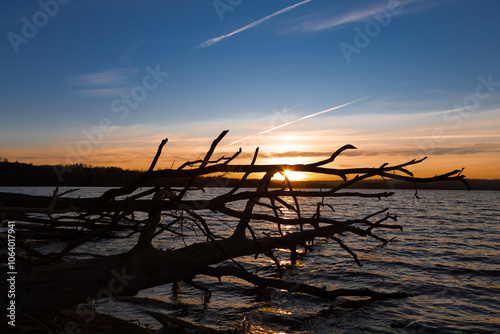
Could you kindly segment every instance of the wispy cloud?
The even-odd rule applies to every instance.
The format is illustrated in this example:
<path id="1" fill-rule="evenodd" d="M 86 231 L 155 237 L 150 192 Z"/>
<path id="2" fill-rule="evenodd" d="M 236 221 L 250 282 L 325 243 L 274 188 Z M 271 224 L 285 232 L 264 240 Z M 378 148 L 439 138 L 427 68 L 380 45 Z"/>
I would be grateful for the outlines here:
<path id="1" fill-rule="evenodd" d="M 117 88 L 104 88 L 86 89 L 82 89 L 78 91 L 78 95 L 80 96 L 87 97 L 110 97 L 117 96 L 124 92 L 124 88 L 123 87 L 119 87 Z"/>
<path id="2" fill-rule="evenodd" d="M 452 154 L 459 155 L 465 155 L 487 153 L 496 153 L 500 152 L 500 143 L 472 143 L 474 144 L 450 145 L 445 145 L 434 148 L 430 154 L 433 155 L 448 155 Z M 358 149 L 360 150 L 350 150 L 343 153 L 344 156 L 376 156 L 401 155 L 399 156 L 407 155 L 416 148 L 409 146 L 404 148 L 392 148 L 390 149 L 384 148 L 377 151 Z M 306 152 L 288 151 L 290 152 L 270 153 L 269 156 L 274 157 L 322 157 L 331 155 L 331 152 L 326 151 L 312 152 Z"/>
<path id="3" fill-rule="evenodd" d="M 418 7 L 409 7 L 423 0 L 400 0 L 398 3 L 398 10 L 390 11 L 389 4 L 387 1 L 378 1 L 362 8 L 358 8 L 341 14 L 337 12 L 334 14 L 330 14 L 322 12 L 315 15 L 302 18 L 302 22 L 296 25 L 293 31 L 314 32 L 337 28 L 346 25 L 354 23 L 365 22 L 374 19 L 375 16 L 380 15 L 385 12 L 392 18 L 397 15 L 407 14 L 414 11 L 429 8 L 429 4 Z M 334 8 L 337 10 L 338 6 Z"/>
<path id="4" fill-rule="evenodd" d="M 256 26 L 274 17 L 287 12 L 295 8 L 313 0 L 305 0 L 293 5 L 285 8 L 278 11 L 259 20 L 253 22 L 243 27 L 233 31 L 230 33 L 221 36 L 206 40 L 206 41 L 198 45 L 197 48 L 203 48 L 208 47 L 221 41 L 227 38 L 239 33 Z"/>
<path id="5" fill-rule="evenodd" d="M 110 97 L 118 95 L 126 90 L 133 81 L 134 76 L 137 74 L 137 68 L 126 67 L 124 68 L 114 68 L 80 75 L 70 78 L 70 83 L 74 86 L 78 87 L 78 94 L 87 97 Z"/>
<path id="6" fill-rule="evenodd" d="M 90 73 L 85 74 L 73 77 L 72 79 L 75 83 L 83 85 L 117 85 L 121 84 L 129 79 L 133 75 L 138 71 L 134 68 L 115 68 L 113 69 L 107 69 L 102 71 Z"/>

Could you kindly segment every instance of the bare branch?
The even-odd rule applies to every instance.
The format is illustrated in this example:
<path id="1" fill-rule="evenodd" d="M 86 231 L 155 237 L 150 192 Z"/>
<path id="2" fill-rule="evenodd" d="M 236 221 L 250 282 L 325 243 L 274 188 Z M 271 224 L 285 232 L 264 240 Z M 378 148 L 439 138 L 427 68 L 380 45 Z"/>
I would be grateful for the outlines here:
<path id="1" fill-rule="evenodd" d="M 399 298 L 405 298 L 412 295 L 403 292 L 387 293 L 376 292 L 369 289 L 343 289 L 327 290 L 309 285 L 305 284 L 274 279 L 260 277 L 240 268 L 226 266 L 214 268 L 212 267 L 207 267 L 201 272 L 202 274 L 219 278 L 219 279 L 224 276 L 232 276 L 240 278 L 250 283 L 263 287 L 272 287 L 289 291 L 289 292 L 302 293 L 327 299 L 334 300 L 341 296 L 358 296 L 381 300 Z"/>
<path id="2" fill-rule="evenodd" d="M 316 167 L 324 165 L 334 161 L 339 154 L 348 149 L 358 149 L 352 145 L 348 144 L 340 148 L 335 152 L 333 153 L 331 157 L 325 160 L 310 164 L 307 166 L 311 166 Z"/>
<path id="3" fill-rule="evenodd" d="M 160 144 L 157 150 L 157 152 L 148 170 L 148 172 L 152 172 L 157 163 L 158 160 L 161 154 L 161 152 L 164 146 L 168 141 L 168 138 L 165 138 Z"/>
<path id="4" fill-rule="evenodd" d="M 120 277 L 129 277 L 130 281 L 116 295 L 134 295 L 140 290 L 169 283 L 185 282 L 203 290 L 208 303 L 210 292 L 203 284 L 192 281 L 199 274 L 217 277 L 234 276 L 263 287 L 272 287 L 334 300 L 340 296 L 364 296 L 376 299 L 409 297 L 406 293 L 381 293 L 366 289 L 346 289 L 326 290 L 310 285 L 262 277 L 249 272 L 236 260 L 241 257 L 264 254 L 273 260 L 280 275 L 285 270 L 274 252 L 278 249 L 290 249 L 292 266 L 297 258 L 297 247 L 301 245 L 308 251 L 313 249 L 306 244 L 319 238 L 332 239 L 361 265 L 356 253 L 340 238 L 345 235 L 356 237 L 369 237 L 386 244 L 388 240 L 375 234 L 382 229 L 402 229 L 401 225 L 387 223 L 398 219 L 385 208 L 358 218 L 343 217 L 334 201 L 340 198 L 351 198 L 361 201 L 392 197 L 395 192 L 383 191 L 370 193 L 342 191 L 362 181 L 376 177 L 416 184 L 439 181 L 459 181 L 470 189 L 461 169 L 427 178 L 415 177 L 408 167 L 424 162 L 425 158 L 394 165 L 385 163 L 376 168 L 332 168 L 327 166 L 346 150 L 357 148 L 348 144 L 338 149 L 327 159 L 308 164 L 281 164 L 265 165 L 255 164 L 260 149 L 256 149 L 250 164 L 233 163 L 241 152 L 241 148 L 230 157 L 212 158 L 217 147 L 228 131 L 224 131 L 213 141 L 204 158 L 185 163 L 176 169 L 155 169 L 167 139 L 161 142 L 148 170 L 132 183 L 123 187 L 109 190 L 95 198 L 81 198 L 65 197 L 68 192 L 58 195 L 58 189 L 50 196 L 33 196 L 0 192 L 0 213 L 8 219 L 16 218 L 17 233 L 35 237 L 48 235 L 69 241 L 61 251 L 55 254 L 44 254 L 26 239 L 18 245 L 29 255 L 18 264 L 26 269 L 26 275 L 19 276 L 19 300 L 27 301 L 19 311 L 34 315 L 43 314 L 81 303 L 89 296 L 102 296 L 119 269 Z M 283 189 L 269 190 L 273 174 L 290 170 L 343 179 L 344 182 L 325 191 L 293 188 L 293 184 L 286 175 Z M 70 253 L 77 247 L 93 239 L 108 236 L 127 238 L 141 233 L 134 247 L 112 256 L 86 253 Z M 205 186 L 204 182 L 195 183 L 196 178 L 227 174 L 240 176 L 236 186 L 222 194 L 204 193 L 201 198 L 187 197 Z M 167 250 L 154 249 L 152 239 L 161 234 L 171 234 L 174 245 Z M 178 178 L 188 179 L 175 192 L 159 185 L 158 178 Z M 251 190 L 242 188 L 254 172 L 262 175 L 256 188 Z M 93 259 L 61 261 L 67 254 L 93 255 Z M 156 187 L 131 195 L 137 188 L 152 184 Z M 212 267 L 231 260 L 236 266 Z M 141 217 L 140 212 L 148 212 L 148 220 Z M 285 233 L 281 226 L 291 227 Z"/>

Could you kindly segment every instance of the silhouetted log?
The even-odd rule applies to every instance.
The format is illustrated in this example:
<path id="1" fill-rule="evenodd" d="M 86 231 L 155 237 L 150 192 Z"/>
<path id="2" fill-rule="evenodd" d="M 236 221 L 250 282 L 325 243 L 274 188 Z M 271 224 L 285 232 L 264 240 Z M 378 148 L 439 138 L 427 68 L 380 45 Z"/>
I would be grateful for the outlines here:
<path id="1" fill-rule="evenodd" d="M 150 247 L 152 247 L 151 242 L 155 234 L 157 228 L 161 221 L 161 210 L 156 210 L 154 211 L 150 211 L 148 221 L 144 227 L 142 228 L 140 236 L 134 249 L 135 250 Z M 155 202 L 160 202 L 166 195 L 165 190 L 158 190 L 154 195 L 152 201 Z"/>
<path id="2" fill-rule="evenodd" d="M 18 322 L 16 320 L 16 327 L 12 327 L 0 328 L 0 333 L 21 334 L 86 334 L 88 333 L 95 334 L 161 334 L 153 332 L 149 329 L 144 328 L 133 322 L 120 319 L 109 315 L 98 313 L 92 313 L 92 321 L 88 321 L 88 317 L 83 317 L 79 312 L 78 308 L 70 308 L 59 311 L 55 319 L 49 325 L 47 321 L 43 321 L 37 317 L 24 318 Z M 167 332 L 162 334 L 168 334 Z"/>
<path id="3" fill-rule="evenodd" d="M 303 232 L 290 233 L 282 237 L 268 237 L 259 239 L 258 245 L 253 239 L 230 238 L 222 240 L 217 240 L 217 245 L 212 242 L 194 244 L 174 251 L 165 251 L 147 248 L 134 253 L 116 255 L 100 258 L 59 263 L 54 263 L 50 265 L 32 267 L 30 272 L 18 276 L 19 293 L 17 297 L 20 309 L 31 314 L 43 314 L 47 312 L 55 312 L 59 310 L 88 300 L 125 295 L 135 295 L 139 290 L 179 281 L 189 280 L 198 274 L 206 271 L 207 266 L 219 263 L 225 260 L 242 256 L 258 254 L 276 248 L 289 248 L 294 247 L 305 240 L 309 240 L 322 235 L 319 231 L 310 229 Z M 343 231 L 343 227 L 335 226 L 323 227 L 324 232 L 331 234 Z M 6 297 L 2 296 L 2 304 Z"/>
<path id="4" fill-rule="evenodd" d="M 331 198 L 342 197 L 379 198 L 391 197 L 394 192 L 367 193 L 351 192 L 341 193 L 343 192 L 315 191 L 297 191 L 273 190 L 269 191 L 245 191 L 234 194 L 224 194 L 208 201 L 204 201 L 203 206 L 199 205 L 200 201 L 196 200 L 184 200 L 179 202 L 173 201 L 154 201 L 141 199 L 137 199 L 133 201 L 127 200 L 117 200 L 105 203 L 99 201 L 94 198 L 68 198 L 60 197 L 50 213 L 63 213 L 75 211 L 93 213 L 120 211 L 140 211 L 145 212 L 163 210 L 175 210 L 181 207 L 188 207 L 194 210 L 199 209 L 216 209 L 222 205 L 235 201 L 262 198 L 269 198 L 274 199 L 285 196 L 308 197 L 327 197 Z M 13 213 L 17 214 L 22 213 L 40 213 L 42 214 L 50 212 L 43 205 L 50 203 L 50 198 L 46 196 L 37 196 L 21 194 L 16 194 L 0 192 L 0 201 L 5 202 L 5 208 L 0 208 L 0 212 Z M 40 220 L 40 224 L 48 221 Z"/>
<path id="5" fill-rule="evenodd" d="M 19 246 L 34 258 L 33 263 L 19 263 L 16 281 L 16 311 L 38 316 L 47 316 L 67 307 L 99 298 L 134 295 L 140 290 L 170 283 L 189 282 L 196 276 L 202 274 L 218 277 L 229 275 L 236 276 L 256 285 L 284 289 L 330 299 L 342 296 L 363 296 L 382 299 L 405 297 L 404 293 L 381 293 L 366 289 L 340 289 L 328 291 L 304 284 L 260 277 L 248 272 L 233 259 L 244 256 L 264 254 L 272 259 L 280 271 L 279 261 L 273 254 L 273 249 L 282 248 L 294 250 L 317 237 L 333 239 L 360 264 L 355 253 L 335 235 L 345 232 L 364 237 L 368 236 L 386 243 L 385 239 L 372 234 L 375 228 L 403 228 L 398 225 L 383 224 L 387 220 L 396 218 L 388 214 L 374 222 L 369 221 L 373 216 L 385 213 L 385 209 L 362 218 L 342 221 L 322 216 L 320 207 L 330 205 L 322 203 L 325 197 L 385 198 L 391 196 L 391 191 L 372 194 L 339 192 L 360 181 L 374 176 L 410 182 L 414 184 L 444 180 L 458 180 L 468 186 L 460 169 L 429 178 L 416 178 L 406 167 L 422 162 L 425 158 L 391 166 L 384 164 L 377 168 L 353 168 L 341 169 L 324 167 L 346 149 L 356 149 L 350 144 L 337 150 L 330 158 L 315 163 L 299 165 L 255 165 L 258 149 L 250 165 L 235 165 L 229 164 L 242 150 L 227 158 L 211 159 L 217 145 L 228 131 L 224 131 L 214 142 L 203 159 L 185 163 L 177 169 L 153 170 L 167 140 L 162 141 L 148 171 L 128 186 L 107 191 L 98 198 L 70 198 L 57 196 L 57 188 L 53 195 L 45 197 L 0 193 L 0 213 L 8 219 L 16 216 L 16 221 L 32 223 L 33 232 L 38 227 L 56 233 L 58 229 L 79 226 L 86 234 L 67 244 L 61 252 L 54 254 L 42 254 L 23 241 L 18 241 Z M 196 177 L 214 173 L 244 173 L 242 180 L 253 173 L 264 173 L 256 190 L 236 192 L 243 183 L 239 182 L 237 186 L 226 194 L 198 201 L 184 200 Z M 123 254 L 66 262 L 60 261 L 78 246 L 91 240 L 123 229 L 130 229 L 129 237 L 140 230 L 139 242 L 130 250 L 126 249 Z M 286 177 L 287 189 L 269 191 L 269 181 L 274 174 L 287 170 L 307 172 L 341 177 L 345 182 L 327 191 L 294 191 Z M 168 227 L 185 220 L 201 231 L 208 241 L 166 251 L 154 249 L 151 245 L 152 238 L 163 232 L 177 233 Z M 202 216 L 202 210 L 210 210 L 234 219 L 233 235 L 225 239 L 217 239 L 210 229 L 209 223 Z M 133 195 L 131 193 L 152 179 L 186 177 L 189 182 L 178 194 L 164 197 L 170 190 L 157 188 Z M 310 217 L 303 216 L 298 199 L 303 196 L 321 199 L 316 205 L 316 212 Z M 253 228 L 262 221 L 273 223 L 281 236 L 257 237 Z M 299 227 L 301 231 L 283 235 L 280 225 L 291 225 Z M 134 212 L 149 212 L 149 219 L 143 222 L 135 220 Z M 236 267 L 211 267 L 227 260 L 233 261 Z M 241 211 L 230 205 L 236 201 L 247 201 Z M 0 296 L 0 307 L 5 307 L 8 302 L 6 294 Z M 162 212 L 173 220 L 161 226 Z M 285 207 L 291 214 L 281 215 L 279 205 Z M 287 203 L 283 197 L 292 197 L 293 204 Z M 155 193 L 153 200 L 141 199 Z M 253 211 L 257 206 L 268 211 Z M 252 237 L 247 239 L 247 230 Z M 0 272 L 6 273 L 5 266 Z M 125 199 L 118 197 L 128 195 Z"/>
<path id="6" fill-rule="evenodd" d="M 78 230 L 64 228 L 55 230 L 51 228 L 46 229 L 40 228 L 30 228 L 30 230 L 23 231 L 21 230 L 17 233 L 21 240 L 51 240 L 70 241 L 86 235 L 86 233 Z"/>

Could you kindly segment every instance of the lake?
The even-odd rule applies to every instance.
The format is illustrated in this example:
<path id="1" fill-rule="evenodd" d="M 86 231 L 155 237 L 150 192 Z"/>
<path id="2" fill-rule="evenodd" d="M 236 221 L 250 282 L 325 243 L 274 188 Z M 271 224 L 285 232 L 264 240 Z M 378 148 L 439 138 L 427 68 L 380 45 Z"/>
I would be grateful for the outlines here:
<path id="1" fill-rule="evenodd" d="M 295 266 L 288 266 L 282 278 L 327 288 L 369 288 L 383 292 L 402 291 L 415 295 L 408 298 L 364 303 L 354 298 L 340 298 L 334 302 L 314 297 L 287 293 L 274 289 L 261 289 L 232 278 L 223 278 L 222 282 L 201 276 L 194 281 L 202 282 L 213 291 L 210 301 L 203 301 L 202 292 L 184 284 L 176 294 L 172 293 L 170 284 L 141 291 L 137 297 L 95 301 L 96 310 L 126 319 L 137 319 L 143 325 L 159 328 L 159 324 L 144 312 L 148 310 L 166 313 L 216 328 L 232 328 L 241 322 L 253 333 L 500 333 L 500 191 L 466 191 L 422 190 L 418 192 L 420 199 L 416 201 L 413 190 L 396 190 L 392 197 L 380 200 L 348 198 L 325 199 L 335 210 L 330 216 L 337 218 L 359 218 L 387 207 L 399 218 L 396 223 L 403 226 L 404 230 L 381 230 L 375 233 L 393 241 L 384 246 L 375 240 L 347 235 L 342 238 L 357 254 L 363 266 L 359 267 L 350 256 L 333 241 L 320 241 L 315 244 L 313 252 L 302 255 Z M 80 247 L 74 251 L 108 254 L 119 253 L 130 248 L 137 239 L 102 239 Z M 276 275 L 276 268 L 268 258 L 245 257 L 239 260 L 252 271 L 261 275 Z M 236 223 L 212 212 L 202 212 L 217 235 L 229 235 Z M 183 246 L 178 236 L 161 234 L 155 241 L 155 246 L 164 249 Z M 0 188 L 0 190 L 49 195 L 53 190 L 49 188 Z M 99 195 L 108 188 L 83 188 L 75 195 L 84 197 Z M 317 200 L 302 199 L 303 216 L 312 215 Z M 214 188 L 192 196 L 212 196 L 221 193 L 224 189 Z M 62 243 L 41 244 L 37 247 L 46 251 L 62 247 Z M 286 249 L 276 254 L 285 263 L 290 260 Z M 262 224 L 259 233 L 272 229 L 271 224 Z M 204 241 L 201 236 L 187 242 Z M 236 203 L 236 208 L 242 209 L 242 203 Z"/>

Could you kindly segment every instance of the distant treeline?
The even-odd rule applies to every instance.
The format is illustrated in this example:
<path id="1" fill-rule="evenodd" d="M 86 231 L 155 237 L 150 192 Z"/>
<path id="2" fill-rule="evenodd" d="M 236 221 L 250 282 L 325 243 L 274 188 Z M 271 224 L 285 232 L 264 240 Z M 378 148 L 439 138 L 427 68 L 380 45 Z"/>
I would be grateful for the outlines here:
<path id="1" fill-rule="evenodd" d="M 415 189 L 415 185 L 412 183 L 400 181 L 376 179 L 374 180 L 365 180 L 355 184 L 355 185 L 349 189 L 384 189 L 388 190 L 393 189 Z M 455 190 L 466 190 L 465 185 L 460 182 L 442 181 L 436 181 L 438 182 L 424 183 L 417 184 L 417 189 Z M 500 180 L 496 179 L 492 180 L 480 179 L 467 179 L 467 181 L 470 185 L 472 190 L 496 190 L 500 191 Z M 317 181 L 303 181 L 299 187 L 318 188 L 329 188 L 343 182 L 344 181 L 329 181 L 325 182 Z"/>
<path id="2" fill-rule="evenodd" d="M 0 186 L 100 186 L 115 187 L 127 185 L 139 177 L 144 172 L 133 170 L 126 170 L 116 167 L 97 167 L 80 164 L 61 166 L 44 165 L 40 166 L 17 162 L 10 162 L 5 159 L 0 161 Z M 413 189 L 415 185 L 405 182 L 378 180 L 366 180 L 358 183 L 350 189 Z M 232 187 L 238 185 L 239 179 L 199 177 L 193 186 L 200 187 Z M 466 188 L 459 182 L 434 182 L 418 184 L 418 189 L 439 189 L 462 190 Z M 500 190 L 500 180 L 469 179 L 469 182 L 473 190 Z M 299 188 L 331 188 L 343 182 L 339 181 L 293 181 L 292 186 Z M 173 187 L 181 187 L 185 185 L 188 179 L 184 178 L 177 178 L 173 179 L 157 179 L 149 186 L 161 185 Z M 259 179 L 249 179 L 245 181 L 244 187 L 257 187 Z M 281 181 L 273 181 L 270 186 L 278 188 L 284 185 Z"/>
<path id="3" fill-rule="evenodd" d="M 42 165 L 40 166 L 30 164 L 15 162 L 10 162 L 3 160 L 0 164 L 0 186 L 118 186 L 128 184 L 143 173 L 139 171 L 125 170 L 115 167 L 96 167 L 80 164 L 61 166 Z"/>

